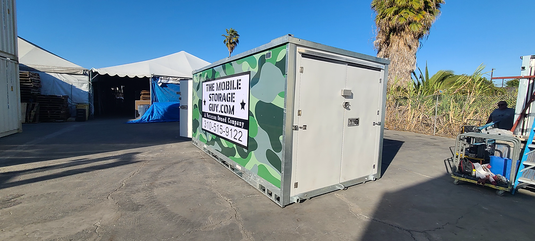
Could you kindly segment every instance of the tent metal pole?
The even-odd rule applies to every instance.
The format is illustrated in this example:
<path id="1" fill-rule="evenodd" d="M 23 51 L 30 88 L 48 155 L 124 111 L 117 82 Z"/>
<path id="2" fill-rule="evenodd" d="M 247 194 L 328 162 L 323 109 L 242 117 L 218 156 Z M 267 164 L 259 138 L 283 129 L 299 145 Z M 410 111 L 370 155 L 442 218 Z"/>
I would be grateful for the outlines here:
<path id="1" fill-rule="evenodd" d="M 98 89 L 99 95 L 98 94 L 97 104 L 99 108 L 98 114 L 101 116 L 102 115 L 101 100 L 102 95 L 102 91 L 99 90 L 101 89 Z M 99 76 L 99 74 L 97 71 L 96 75 L 92 76 L 91 73 L 93 73 L 93 71 L 90 71 L 90 78 L 91 87 L 92 87 L 92 83 L 95 78 Z M 94 104 L 94 97 L 93 99 L 93 106 Z M 94 93 L 94 90 L 93 91 Z"/>
<path id="2" fill-rule="evenodd" d="M 154 104 L 153 103 L 152 94 L 152 79 L 154 75 L 152 73 L 149 79 L 149 91 L 150 101 L 150 105 Z"/>
<path id="3" fill-rule="evenodd" d="M 89 116 L 87 117 L 94 115 L 94 91 L 92 83 L 93 78 L 92 73 L 93 73 L 92 71 L 88 71 L 89 75 L 87 76 L 89 77 L 88 82 L 89 87 L 88 96 L 89 112 Z M 98 77 L 98 72 L 97 75 Z"/>

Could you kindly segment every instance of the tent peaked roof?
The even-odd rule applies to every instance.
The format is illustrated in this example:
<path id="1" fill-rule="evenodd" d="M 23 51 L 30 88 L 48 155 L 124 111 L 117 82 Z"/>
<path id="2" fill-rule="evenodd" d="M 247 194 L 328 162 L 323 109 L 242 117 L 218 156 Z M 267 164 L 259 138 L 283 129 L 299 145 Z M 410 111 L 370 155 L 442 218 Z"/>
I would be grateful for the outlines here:
<path id="1" fill-rule="evenodd" d="M 111 76 L 128 77 L 136 77 L 165 76 L 183 78 L 191 78 L 193 70 L 201 68 L 209 64 L 210 63 L 199 58 L 184 51 L 181 51 L 173 54 L 150 60 L 127 64 L 115 66 L 96 69 L 92 69 L 92 71 L 97 72 L 102 75 L 106 74 Z"/>
<path id="2" fill-rule="evenodd" d="M 36 70 L 44 72 L 59 73 L 82 74 L 85 69 L 84 68 L 58 56 L 32 43 L 25 39 L 18 37 L 18 45 L 19 61 L 21 65 L 21 70 Z"/>

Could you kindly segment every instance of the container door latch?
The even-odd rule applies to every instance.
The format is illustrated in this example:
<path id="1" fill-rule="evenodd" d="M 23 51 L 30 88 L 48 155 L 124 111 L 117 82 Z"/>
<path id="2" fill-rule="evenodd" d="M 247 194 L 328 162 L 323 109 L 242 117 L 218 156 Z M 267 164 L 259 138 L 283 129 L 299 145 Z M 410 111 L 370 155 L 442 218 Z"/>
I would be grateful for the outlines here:
<path id="1" fill-rule="evenodd" d="M 349 118 L 348 121 L 348 125 L 349 127 L 354 126 L 359 126 L 359 118 Z"/>
<path id="2" fill-rule="evenodd" d="M 307 125 L 299 126 L 297 125 L 293 125 L 292 129 L 297 131 L 298 130 L 300 129 L 305 130 L 307 129 Z"/>

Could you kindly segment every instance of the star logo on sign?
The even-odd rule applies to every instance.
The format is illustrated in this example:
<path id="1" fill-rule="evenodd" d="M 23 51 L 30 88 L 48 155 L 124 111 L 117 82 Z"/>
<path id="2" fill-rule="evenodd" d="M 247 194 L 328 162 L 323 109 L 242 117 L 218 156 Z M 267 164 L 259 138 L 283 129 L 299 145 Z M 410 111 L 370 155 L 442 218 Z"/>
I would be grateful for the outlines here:
<path id="1" fill-rule="evenodd" d="M 245 110 L 245 106 L 246 104 L 243 99 L 241 103 L 240 103 L 242 111 L 243 110 Z"/>

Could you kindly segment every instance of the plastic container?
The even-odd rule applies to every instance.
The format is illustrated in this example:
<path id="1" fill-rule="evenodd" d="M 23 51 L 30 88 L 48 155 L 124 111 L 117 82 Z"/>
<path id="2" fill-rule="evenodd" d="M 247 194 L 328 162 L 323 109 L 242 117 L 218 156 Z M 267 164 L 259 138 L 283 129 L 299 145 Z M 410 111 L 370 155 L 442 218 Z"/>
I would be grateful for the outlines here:
<path id="1" fill-rule="evenodd" d="M 139 116 L 143 116 L 146 111 L 148 110 L 149 106 L 150 105 L 140 105 L 139 104 L 138 109 Z"/>
<path id="2" fill-rule="evenodd" d="M 512 160 L 507 158 L 503 158 L 498 156 L 490 156 L 490 166 L 491 166 L 490 170 L 493 174 L 497 175 L 499 174 L 505 177 L 509 180 L 510 178 L 512 164 Z M 518 169 L 518 165 L 519 163 L 517 159 L 516 164 L 516 170 Z"/>

